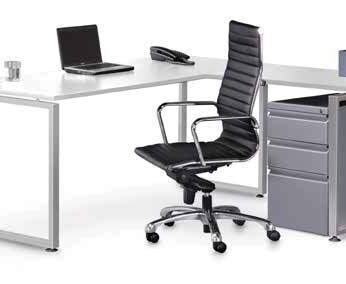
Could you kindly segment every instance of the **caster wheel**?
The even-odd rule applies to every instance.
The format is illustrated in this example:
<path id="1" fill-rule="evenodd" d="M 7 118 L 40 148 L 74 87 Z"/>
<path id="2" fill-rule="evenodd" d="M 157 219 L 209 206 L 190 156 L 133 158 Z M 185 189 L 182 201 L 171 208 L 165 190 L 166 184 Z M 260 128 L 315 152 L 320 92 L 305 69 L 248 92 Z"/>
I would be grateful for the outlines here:
<path id="1" fill-rule="evenodd" d="M 146 238 L 149 242 L 153 243 L 157 243 L 159 240 L 159 235 L 155 232 L 153 233 L 146 233 Z"/>
<path id="2" fill-rule="evenodd" d="M 336 236 L 334 236 L 330 238 L 329 241 L 334 242 L 339 242 L 342 240 Z"/>
<path id="3" fill-rule="evenodd" d="M 164 225 L 170 227 L 174 226 L 175 222 L 166 222 L 168 223 L 164 223 Z"/>
<path id="4" fill-rule="evenodd" d="M 46 248 L 45 251 L 48 252 L 56 252 L 59 250 L 55 248 Z"/>
<path id="5" fill-rule="evenodd" d="M 226 251 L 227 247 L 227 245 L 223 242 L 213 242 L 213 248 L 216 252 L 220 253 L 224 253 Z"/>
<path id="6" fill-rule="evenodd" d="M 235 220 L 237 219 L 233 220 L 234 223 L 239 226 L 243 226 L 245 224 L 245 220 Z"/>
<path id="7" fill-rule="evenodd" d="M 280 238 L 281 237 L 279 232 L 275 230 L 271 231 L 267 231 L 267 237 L 272 241 L 278 241 Z"/>

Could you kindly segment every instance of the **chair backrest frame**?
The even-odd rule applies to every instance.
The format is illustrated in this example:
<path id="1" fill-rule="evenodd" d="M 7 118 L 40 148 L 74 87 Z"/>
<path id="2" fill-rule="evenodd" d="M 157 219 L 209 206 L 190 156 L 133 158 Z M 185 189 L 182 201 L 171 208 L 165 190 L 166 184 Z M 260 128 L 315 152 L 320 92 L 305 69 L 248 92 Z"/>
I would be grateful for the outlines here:
<path id="1" fill-rule="evenodd" d="M 263 36 L 259 27 L 235 21 L 231 21 L 229 24 L 229 36 L 228 59 L 227 64 L 222 81 L 218 97 L 219 113 L 221 115 L 250 115 L 252 112 L 257 92 L 260 84 L 263 67 L 263 52 L 262 46 Z M 225 104 L 221 99 L 230 99 L 235 106 Z M 244 104 L 243 109 L 237 109 L 242 102 Z"/>
<path id="2" fill-rule="evenodd" d="M 243 129 L 247 134 L 251 145 L 246 145 L 246 141 L 243 141 L 243 147 L 248 154 L 245 158 L 241 159 L 204 159 L 205 165 L 201 165 L 201 161 L 189 162 L 175 165 L 171 168 L 201 167 L 202 168 L 217 164 L 228 164 L 234 162 L 244 162 L 250 160 L 258 150 L 259 146 L 259 139 L 258 134 L 251 121 L 250 118 L 245 125 L 243 120 L 227 121 L 223 121 L 223 130 L 220 137 L 216 141 L 220 143 L 227 144 L 227 139 L 232 147 L 232 141 L 227 137 L 226 132 L 227 127 L 231 126 L 238 123 L 242 124 Z M 229 38 L 232 31 L 232 27 L 235 25 L 252 29 L 257 32 L 258 56 L 258 69 L 255 76 L 254 85 L 252 86 L 251 99 L 250 99 L 248 111 L 241 113 L 227 113 L 220 111 L 220 94 L 230 65 L 230 61 L 235 59 L 230 57 L 231 47 L 231 43 L 229 39 L 229 54 L 225 73 L 221 85 L 217 104 L 219 116 L 232 116 L 236 117 L 243 116 L 251 116 L 254 106 L 257 94 L 259 92 L 259 88 L 262 81 L 263 63 L 263 51 L 262 47 L 263 39 L 263 34 L 260 28 L 255 26 L 235 21 L 231 21 L 229 24 L 230 27 Z M 238 141 L 238 146 L 240 147 L 242 143 Z"/>
<path id="3" fill-rule="evenodd" d="M 219 116 L 237 117 L 242 116 L 251 116 L 262 79 L 263 64 L 262 33 L 259 27 L 235 21 L 231 21 L 229 25 L 229 41 L 228 60 L 217 101 Z M 245 157 L 252 157 L 258 148 L 258 135 L 252 124 L 250 119 L 246 120 L 235 120 L 223 121 L 223 130 L 220 137 L 216 141 L 230 147 L 230 149 L 236 149 Z"/>

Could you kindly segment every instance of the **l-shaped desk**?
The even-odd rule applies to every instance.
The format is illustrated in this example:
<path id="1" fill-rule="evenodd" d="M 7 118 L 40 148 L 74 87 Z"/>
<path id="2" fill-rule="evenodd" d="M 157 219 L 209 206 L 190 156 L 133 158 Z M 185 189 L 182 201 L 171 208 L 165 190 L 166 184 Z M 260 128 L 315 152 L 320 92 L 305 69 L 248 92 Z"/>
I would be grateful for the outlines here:
<path id="1" fill-rule="evenodd" d="M 53 250 L 59 248 L 59 106 L 58 101 L 69 99 L 150 87 L 172 84 L 179 84 L 179 101 L 186 101 L 188 97 L 187 82 L 204 79 L 222 79 L 225 70 L 226 60 L 210 58 L 194 57 L 195 65 L 191 66 L 176 65 L 145 59 L 139 59 L 129 63 L 135 67 L 135 71 L 97 76 L 87 76 L 68 74 L 61 71 L 50 72 L 27 75 L 23 75 L 19 82 L 8 82 L 4 78 L 0 79 L 0 102 L 5 103 L 49 109 L 49 213 L 49 232 L 48 239 L 25 235 L 18 233 L 0 230 L 0 239 L 8 240 Z M 339 77 L 336 70 L 331 70 L 303 67 L 288 66 L 272 64 L 264 64 L 261 87 L 259 91 L 260 117 L 260 147 L 259 151 L 258 188 L 254 188 L 240 185 L 224 184 L 217 184 L 217 186 L 263 194 L 267 192 L 267 117 L 268 85 L 278 85 L 321 89 L 346 92 L 346 78 Z M 187 109 L 182 105 L 179 109 L 178 132 L 178 141 L 186 141 L 187 127 Z"/>

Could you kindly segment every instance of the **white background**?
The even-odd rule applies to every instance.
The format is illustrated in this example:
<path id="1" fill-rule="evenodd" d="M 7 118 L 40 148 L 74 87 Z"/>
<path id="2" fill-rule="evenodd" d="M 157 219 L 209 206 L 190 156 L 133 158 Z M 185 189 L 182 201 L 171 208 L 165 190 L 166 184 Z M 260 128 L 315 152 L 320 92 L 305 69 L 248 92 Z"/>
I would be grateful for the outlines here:
<path id="1" fill-rule="evenodd" d="M 42 250 L 0 241 L 0 261 L 1 283 L 209 283 L 213 282 L 254 283 L 280 282 L 284 283 L 342 281 L 346 243 L 330 244 L 326 237 L 281 229 L 282 239 L 279 243 L 270 243 L 261 227 L 248 223 L 243 229 L 228 222 L 220 222 L 224 240 L 228 245 L 228 252 L 222 256 L 213 252 L 208 235 L 203 234 L 201 225 L 195 222 L 179 224 L 173 228 L 162 228 L 160 243 L 152 246 L 146 242 L 143 229 L 146 222 L 156 217 L 161 207 L 182 203 L 182 192 L 163 172 L 136 156 L 133 151 L 134 147 L 162 141 L 154 112 L 160 102 L 177 100 L 178 86 L 167 86 L 65 101 L 61 103 L 61 249 L 57 254 L 47 254 Z M 346 48 L 346 35 L 344 25 L 345 7 L 341 1 L 161 1 L 80 1 L 2 1 L 1 5 L 0 30 L 0 61 L 18 59 L 22 61 L 24 73 L 59 69 L 60 63 L 55 28 L 64 26 L 98 24 L 103 56 L 106 61 L 125 63 L 133 58 L 148 56 L 148 50 L 151 45 L 164 45 L 193 55 L 225 58 L 227 54 L 228 22 L 233 19 L 261 26 L 264 31 L 264 62 L 331 68 L 337 68 L 338 50 Z M 0 227 L 43 236 L 47 233 L 47 113 L 43 110 L 14 106 L 0 105 Z M 266 217 L 266 199 L 257 199 L 252 195 L 217 191 L 214 196 L 215 203 L 237 205 L 245 212 Z M 212 177 L 225 181 L 253 185 L 257 184 L 256 159 L 248 163 L 218 170 Z M 189 99 L 216 99 L 220 81 L 208 80 L 189 84 Z M 270 87 L 270 99 L 325 93 L 325 91 L 277 87 Z M 176 111 L 165 115 L 171 140 L 176 139 Z M 203 131 L 206 139 L 218 134 L 219 128 L 210 126 Z M 195 110 L 188 115 L 190 121 L 199 114 Z M 3 77 L 6 70 L 0 69 Z"/>

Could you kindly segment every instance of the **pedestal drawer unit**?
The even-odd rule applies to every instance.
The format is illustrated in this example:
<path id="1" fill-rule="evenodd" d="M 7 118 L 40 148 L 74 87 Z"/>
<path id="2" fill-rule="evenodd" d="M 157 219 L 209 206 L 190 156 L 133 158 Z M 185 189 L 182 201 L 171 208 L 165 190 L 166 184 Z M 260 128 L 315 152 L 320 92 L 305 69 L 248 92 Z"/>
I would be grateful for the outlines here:
<path id="1" fill-rule="evenodd" d="M 268 103 L 268 165 L 269 169 L 268 178 L 268 211 L 269 219 L 277 226 L 324 235 L 335 236 L 346 232 L 346 95 L 337 94 L 299 98 Z"/>
<path id="2" fill-rule="evenodd" d="M 270 190 L 268 209 L 269 218 L 275 225 L 288 228 L 293 229 L 316 233 L 323 235 L 328 235 L 328 182 L 320 180 L 313 179 L 306 177 L 305 178 L 286 175 L 275 171 L 269 174 L 268 181 Z"/>
<path id="3" fill-rule="evenodd" d="M 320 144 L 327 144 L 327 120 L 326 115 L 320 115 L 317 120 L 315 116 L 313 116 L 310 118 L 295 117 L 291 117 L 287 116 L 287 112 L 281 112 L 275 110 L 269 115 L 268 124 L 268 129 L 269 137 L 297 141 L 301 141 Z"/>
<path id="4" fill-rule="evenodd" d="M 300 143 L 289 143 L 289 141 L 277 141 L 273 139 L 268 146 L 268 162 L 270 168 L 283 168 L 290 169 L 307 172 L 316 173 L 323 175 L 328 175 L 328 149 L 327 145 L 308 145 Z"/>

